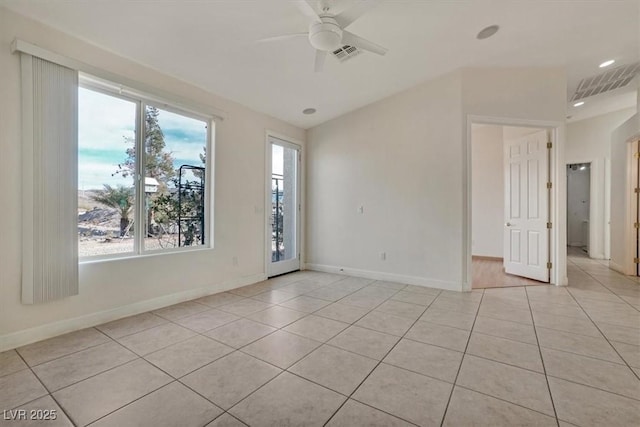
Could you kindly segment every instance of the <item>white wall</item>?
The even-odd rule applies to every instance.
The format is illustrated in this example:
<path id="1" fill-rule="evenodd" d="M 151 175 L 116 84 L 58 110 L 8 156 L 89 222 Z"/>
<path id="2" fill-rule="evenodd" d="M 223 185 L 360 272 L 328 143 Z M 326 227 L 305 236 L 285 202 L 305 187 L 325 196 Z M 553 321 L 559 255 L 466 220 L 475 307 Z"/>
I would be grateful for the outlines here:
<path id="1" fill-rule="evenodd" d="M 264 239 L 265 173 L 265 133 L 267 129 L 304 141 L 304 131 L 209 93 L 201 89 L 160 73 L 0 8 L 0 129 L 0 179 L 2 183 L 3 207 L 0 211 L 0 350 L 120 316 L 208 293 L 262 279 L 265 271 Z M 227 112 L 227 118 L 216 126 L 215 167 L 215 250 L 86 264 L 80 266 L 80 295 L 41 305 L 23 305 L 20 301 L 21 242 L 20 133 L 20 77 L 19 56 L 10 54 L 10 44 L 16 37 L 64 55 L 211 107 Z M 239 266 L 232 265 L 233 256 L 238 256 Z"/>
<path id="2" fill-rule="evenodd" d="M 460 226 L 462 219 L 462 172 L 460 86 L 459 73 L 452 73 L 330 121 L 308 131 L 307 218 L 307 264 L 310 268 L 338 271 L 341 267 L 347 273 L 460 290 L 462 275 L 460 268 L 462 232 Z M 386 260 L 381 260 L 381 252 L 386 252 Z M 364 213 L 357 213 L 361 205 Z"/>
<path id="3" fill-rule="evenodd" d="M 567 173 L 567 241 L 568 246 L 581 247 L 585 247 L 589 245 L 589 232 L 588 228 L 590 205 L 590 167 L 585 166 L 585 169 L 576 168 L 578 169 L 568 168 Z"/>
<path id="4" fill-rule="evenodd" d="M 472 125 L 472 132 L 472 255 L 503 258 L 503 253 L 504 195 L 504 179 L 503 160 L 504 154 L 503 127 L 496 125 Z"/>
<path id="5" fill-rule="evenodd" d="M 609 257 L 606 242 L 609 232 L 609 220 L 606 207 L 610 202 L 608 199 L 611 173 L 610 165 L 611 153 L 611 136 L 614 130 L 635 113 L 635 108 L 630 108 L 567 124 L 566 139 L 565 164 L 582 163 L 591 163 L 591 179 L 592 187 L 590 205 L 590 257 L 602 259 Z"/>

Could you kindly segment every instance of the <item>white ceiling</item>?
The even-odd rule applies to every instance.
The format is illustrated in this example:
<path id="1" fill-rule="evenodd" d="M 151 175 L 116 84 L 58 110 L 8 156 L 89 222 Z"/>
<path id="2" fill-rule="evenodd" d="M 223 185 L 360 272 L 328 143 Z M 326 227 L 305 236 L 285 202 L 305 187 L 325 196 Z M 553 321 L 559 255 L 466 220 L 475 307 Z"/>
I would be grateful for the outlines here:
<path id="1" fill-rule="evenodd" d="M 640 2 L 636 0 L 455 0 L 386 0 L 347 28 L 351 31 L 388 48 L 389 52 L 383 58 L 366 52 L 342 64 L 329 57 L 321 74 L 313 71 L 314 52 L 305 38 L 269 43 L 254 43 L 257 39 L 307 30 L 308 22 L 291 1 L 281 0 L 91 0 L 0 0 L 0 5 L 218 94 L 303 128 L 308 128 L 437 76 L 465 66 L 566 66 L 570 93 L 581 78 L 599 73 L 598 63 L 613 57 L 619 64 L 640 61 Z M 482 42 L 475 38 L 478 30 L 497 23 L 501 28 L 497 35 Z M 359 0 L 332 0 L 338 11 Z M 317 114 L 306 116 L 300 112 L 307 107 L 317 108 Z"/>

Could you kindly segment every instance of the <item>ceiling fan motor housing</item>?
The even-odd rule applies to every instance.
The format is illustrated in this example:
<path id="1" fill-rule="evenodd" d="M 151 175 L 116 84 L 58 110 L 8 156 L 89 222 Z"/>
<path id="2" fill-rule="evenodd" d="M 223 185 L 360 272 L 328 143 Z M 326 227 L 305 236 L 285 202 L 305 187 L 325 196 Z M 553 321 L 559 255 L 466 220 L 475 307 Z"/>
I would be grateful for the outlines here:
<path id="1" fill-rule="evenodd" d="M 331 51 L 341 46 L 342 36 L 342 30 L 336 21 L 330 17 L 321 17 L 322 22 L 315 22 L 310 25 L 309 30 L 309 41 L 314 48 L 324 51 Z"/>

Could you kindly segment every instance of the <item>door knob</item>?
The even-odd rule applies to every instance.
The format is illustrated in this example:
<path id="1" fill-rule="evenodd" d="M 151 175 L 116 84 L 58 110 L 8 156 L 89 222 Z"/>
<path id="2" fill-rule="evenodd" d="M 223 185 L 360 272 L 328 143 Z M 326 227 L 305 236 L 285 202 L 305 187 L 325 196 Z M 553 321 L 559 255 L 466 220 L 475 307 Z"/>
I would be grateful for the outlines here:
<path id="1" fill-rule="evenodd" d="M 510 227 L 515 224 L 511 224 L 510 222 L 507 222 L 506 225 L 508 227 Z"/>

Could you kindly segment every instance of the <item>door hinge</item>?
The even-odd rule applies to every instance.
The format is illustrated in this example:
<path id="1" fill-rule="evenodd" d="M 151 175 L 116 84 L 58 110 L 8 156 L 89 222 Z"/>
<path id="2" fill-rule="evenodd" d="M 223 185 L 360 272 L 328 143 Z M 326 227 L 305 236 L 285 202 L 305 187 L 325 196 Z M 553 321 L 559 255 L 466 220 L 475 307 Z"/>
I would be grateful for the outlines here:
<path id="1" fill-rule="evenodd" d="M 636 152 L 633 154 L 634 158 L 640 158 L 640 152 Z"/>
<path id="2" fill-rule="evenodd" d="M 548 148 L 546 149 L 551 149 L 552 147 L 552 142 L 547 142 L 546 147 Z"/>
<path id="3" fill-rule="evenodd" d="M 637 223 L 637 222 L 633 224 L 633 227 L 636 229 L 640 229 L 640 223 Z"/>
<path id="4" fill-rule="evenodd" d="M 547 182 L 547 189 L 551 189 L 552 187 L 552 182 Z"/>
<path id="5" fill-rule="evenodd" d="M 640 194 L 640 188 L 635 188 L 634 191 L 634 193 L 638 194 L 639 192 Z"/>
<path id="6" fill-rule="evenodd" d="M 552 224 L 551 222 L 547 222 L 547 229 L 551 229 L 552 228 Z"/>
<path id="7" fill-rule="evenodd" d="M 547 262 L 547 269 L 551 269 L 552 268 L 552 264 L 551 262 Z"/>
<path id="8" fill-rule="evenodd" d="M 640 264 L 640 258 L 634 258 L 633 262 L 636 264 Z"/>

